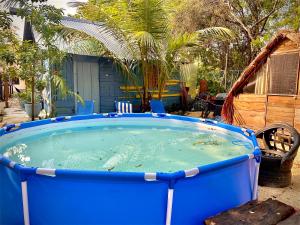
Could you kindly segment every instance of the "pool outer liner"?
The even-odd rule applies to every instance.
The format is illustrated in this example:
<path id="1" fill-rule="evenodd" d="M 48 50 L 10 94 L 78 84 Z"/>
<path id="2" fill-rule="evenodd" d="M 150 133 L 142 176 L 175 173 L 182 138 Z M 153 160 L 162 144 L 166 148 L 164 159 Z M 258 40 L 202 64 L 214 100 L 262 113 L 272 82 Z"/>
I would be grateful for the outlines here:
<path id="1" fill-rule="evenodd" d="M 36 174 L 40 175 L 62 177 L 78 177 L 104 179 L 102 178 L 119 179 L 126 179 L 144 181 L 150 182 L 159 181 L 167 182 L 169 187 L 168 191 L 168 195 L 172 200 L 168 199 L 168 206 L 166 214 L 166 223 L 167 225 L 171 224 L 172 204 L 174 187 L 177 181 L 181 179 L 187 179 L 198 175 L 234 165 L 247 160 L 255 160 L 256 169 L 255 170 L 255 180 L 251 186 L 252 199 L 257 199 L 257 184 L 258 172 L 261 155 L 255 135 L 253 131 L 249 129 L 241 128 L 226 124 L 220 123 L 216 121 L 208 119 L 196 118 L 165 114 L 147 113 L 143 114 L 135 113 L 130 114 L 112 113 L 108 113 L 106 114 L 100 114 L 59 117 L 48 119 L 17 124 L 10 124 L 0 130 L 0 137 L 6 134 L 18 131 L 18 130 L 43 125 L 54 123 L 62 123 L 72 121 L 84 120 L 102 118 L 120 118 L 125 117 L 132 118 L 150 118 L 171 119 L 192 122 L 207 124 L 213 127 L 219 127 L 241 134 L 253 143 L 254 149 L 253 154 L 244 155 L 206 165 L 193 168 L 189 170 L 182 170 L 171 173 L 160 172 L 154 173 L 130 172 L 97 171 L 87 170 L 59 169 L 53 169 L 33 167 L 27 167 L 10 160 L 5 157 L 0 155 L 0 163 L 17 173 L 20 177 L 22 186 L 22 192 L 26 191 L 26 182 L 29 176 Z M 24 200 L 28 196 L 23 196 L 24 223 L 29 225 L 29 216 L 26 214 L 26 201 L 24 206 Z"/>

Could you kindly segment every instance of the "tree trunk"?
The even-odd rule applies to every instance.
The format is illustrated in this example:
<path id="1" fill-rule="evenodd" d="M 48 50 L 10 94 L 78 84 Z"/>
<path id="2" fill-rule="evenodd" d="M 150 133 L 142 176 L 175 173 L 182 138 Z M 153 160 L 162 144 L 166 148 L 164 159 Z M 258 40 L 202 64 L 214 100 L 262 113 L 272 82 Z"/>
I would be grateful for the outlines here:
<path id="1" fill-rule="evenodd" d="M 8 108 L 9 106 L 8 100 L 9 98 L 9 83 L 6 79 L 4 82 L 4 94 L 5 108 Z"/>
<path id="2" fill-rule="evenodd" d="M 34 89 L 35 91 L 35 83 L 34 76 L 32 77 L 31 88 L 31 92 L 32 90 L 31 96 L 32 102 L 31 100 L 32 106 L 31 110 L 32 112 L 31 120 L 34 121 L 35 119 L 34 115 L 35 111 L 34 113 L 35 100 L 34 97 L 35 99 Z"/>
<path id="3" fill-rule="evenodd" d="M 52 80 L 50 85 L 51 85 L 50 103 L 50 110 L 49 117 L 55 117 L 56 115 L 56 104 L 55 99 L 53 95 L 53 90 L 55 90 L 55 88 L 52 82 Z"/>

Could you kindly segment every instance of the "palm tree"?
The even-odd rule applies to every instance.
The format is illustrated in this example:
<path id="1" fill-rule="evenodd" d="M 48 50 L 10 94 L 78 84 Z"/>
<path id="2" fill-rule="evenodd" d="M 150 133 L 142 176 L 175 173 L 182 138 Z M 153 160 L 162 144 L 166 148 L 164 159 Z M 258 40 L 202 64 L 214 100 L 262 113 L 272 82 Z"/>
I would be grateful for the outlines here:
<path id="1" fill-rule="evenodd" d="M 204 40 L 229 39 L 233 37 L 232 32 L 228 29 L 221 27 L 212 27 L 201 30 L 191 34 L 186 33 L 180 34 L 176 34 L 172 33 L 171 21 L 172 13 L 166 0 L 135 0 L 131 1 L 125 0 L 113 1 L 90 1 L 85 4 L 75 4 L 75 6 L 79 6 L 78 17 L 96 22 L 98 35 L 94 36 L 90 33 L 80 29 L 74 30 L 74 27 L 63 27 L 61 33 L 63 37 L 69 41 L 80 40 L 89 40 L 89 42 L 100 42 L 104 48 L 115 61 L 126 77 L 130 80 L 132 84 L 137 86 L 137 80 L 142 80 L 142 90 L 137 88 L 139 94 L 141 98 L 143 107 L 147 108 L 149 90 L 153 88 L 157 89 L 159 99 L 167 81 L 176 71 L 180 72 L 183 64 L 186 66 L 193 62 L 199 48 L 200 48 Z M 157 81 L 154 88 L 150 81 L 154 78 Z M 105 36 L 105 40 L 101 39 Z"/>

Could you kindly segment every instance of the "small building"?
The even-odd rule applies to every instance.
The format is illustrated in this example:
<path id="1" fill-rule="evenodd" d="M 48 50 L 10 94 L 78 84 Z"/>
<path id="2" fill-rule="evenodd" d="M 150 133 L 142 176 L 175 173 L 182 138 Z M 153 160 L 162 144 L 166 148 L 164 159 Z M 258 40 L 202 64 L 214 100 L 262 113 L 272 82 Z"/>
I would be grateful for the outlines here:
<path id="1" fill-rule="evenodd" d="M 300 33 L 296 33 L 289 31 L 281 31 L 268 43 L 250 64 L 242 73 L 229 92 L 222 110 L 222 115 L 225 121 L 239 126 L 246 127 L 256 130 L 273 123 L 282 122 L 290 124 L 300 131 L 300 88 L 299 71 L 300 39 Z"/>
<path id="2" fill-rule="evenodd" d="M 95 104 L 95 109 L 94 113 L 105 113 L 115 111 L 114 106 L 116 100 L 123 101 L 130 101 L 133 105 L 133 112 L 139 112 L 141 104 L 141 96 L 139 96 L 139 90 L 142 90 L 142 81 L 137 81 L 137 85 L 130 82 L 120 71 L 117 65 L 112 58 L 102 56 L 86 55 L 87 53 L 70 50 L 68 43 L 59 43 L 59 48 L 67 53 L 67 57 L 63 64 L 62 74 L 70 90 L 80 95 L 85 100 L 94 100 Z M 126 55 L 117 41 L 113 42 L 111 35 L 107 35 L 107 32 L 100 32 L 105 29 L 102 23 L 93 22 L 86 20 L 68 17 L 63 17 L 61 23 L 63 26 L 83 32 L 100 41 L 104 46 L 109 43 L 114 43 L 111 47 L 115 55 L 118 55 L 125 59 Z M 65 98 L 59 97 L 55 90 L 51 90 L 47 89 L 45 96 L 46 103 L 48 110 L 50 102 L 47 98 L 53 94 L 56 96 L 55 105 L 57 115 L 71 115 L 76 113 L 76 107 L 77 101 L 72 95 Z M 167 81 L 161 96 L 165 106 L 168 107 L 176 104 L 180 104 L 181 98 L 181 83 L 177 76 L 175 76 Z M 35 40 L 37 35 L 34 31 L 29 23 L 25 22 L 23 40 Z M 149 92 L 153 98 L 157 98 L 157 81 L 154 79 L 147 81 L 151 84 Z"/>
<path id="3" fill-rule="evenodd" d="M 72 91 L 80 95 L 85 100 L 95 100 L 95 113 L 100 113 L 115 112 L 114 103 L 116 100 L 123 101 L 130 101 L 133 105 L 133 112 L 140 112 L 141 100 L 138 93 L 138 89 L 142 90 L 142 86 L 137 86 L 130 83 L 126 78 L 118 69 L 118 67 L 112 58 L 72 54 L 68 54 L 67 58 L 64 63 L 62 72 L 63 76 L 67 82 L 68 88 Z M 181 94 L 180 81 L 177 79 L 172 79 L 167 82 L 162 94 L 162 100 L 165 106 L 169 107 L 174 104 L 180 104 Z M 71 115 L 76 113 L 76 99 L 72 96 L 56 99 L 56 111 L 58 115 Z M 153 98 L 157 98 L 157 90 L 155 86 L 152 87 L 154 88 L 149 90 Z"/>

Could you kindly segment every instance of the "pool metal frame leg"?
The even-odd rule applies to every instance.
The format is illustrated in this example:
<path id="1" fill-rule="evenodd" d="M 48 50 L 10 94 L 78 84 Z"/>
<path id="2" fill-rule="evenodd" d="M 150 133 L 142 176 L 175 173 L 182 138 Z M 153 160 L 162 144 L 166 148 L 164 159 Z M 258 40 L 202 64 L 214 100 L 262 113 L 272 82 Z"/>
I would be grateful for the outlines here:
<path id="1" fill-rule="evenodd" d="M 171 225 L 172 208 L 173 204 L 173 197 L 174 189 L 168 189 L 168 200 L 167 204 L 166 219 L 166 225 Z"/>
<path id="2" fill-rule="evenodd" d="M 259 171 L 260 163 L 256 162 L 255 163 L 255 177 L 253 191 L 253 200 L 256 200 L 258 197 L 258 179 Z"/>
<path id="3" fill-rule="evenodd" d="M 27 181 L 23 181 L 21 182 L 22 198 L 23 208 L 24 224 L 26 225 L 30 225 L 29 214 L 28 198 L 27 185 Z"/>

